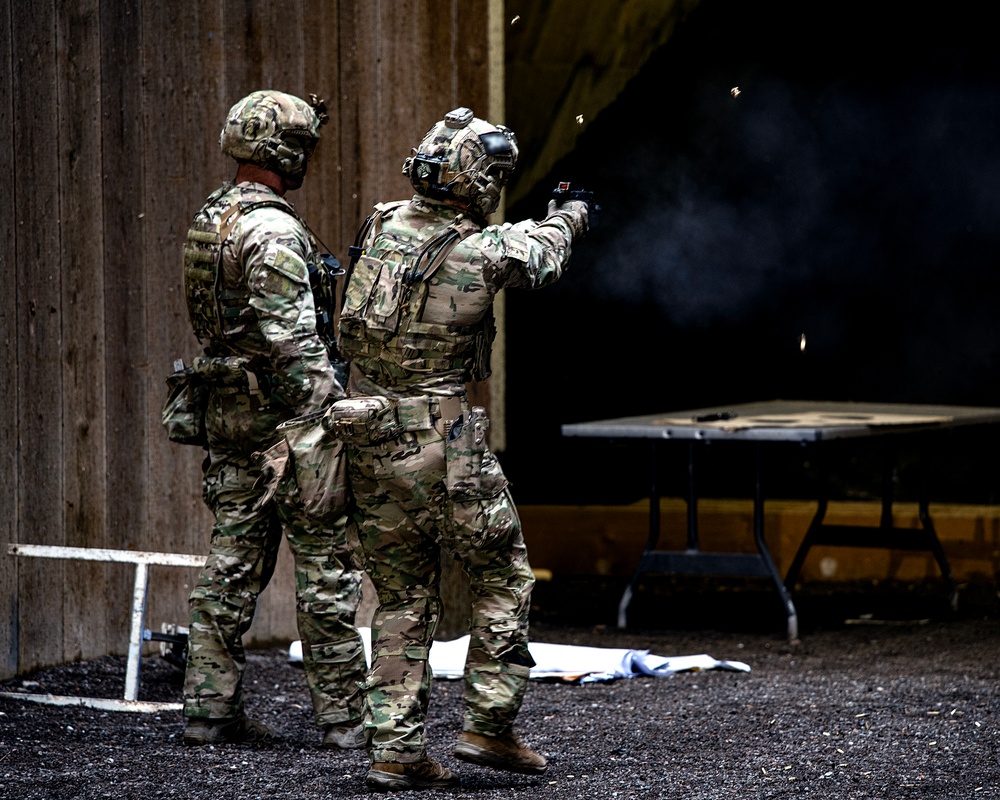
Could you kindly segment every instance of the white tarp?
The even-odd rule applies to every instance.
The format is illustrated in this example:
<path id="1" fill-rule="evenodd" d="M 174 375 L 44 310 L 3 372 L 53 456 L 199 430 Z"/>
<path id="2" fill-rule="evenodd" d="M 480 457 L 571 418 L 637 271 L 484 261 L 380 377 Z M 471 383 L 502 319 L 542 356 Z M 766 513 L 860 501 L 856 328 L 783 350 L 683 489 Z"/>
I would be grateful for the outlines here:
<path id="1" fill-rule="evenodd" d="M 531 642 L 528 648 L 537 665 L 531 669 L 530 678 L 541 680 L 560 680 L 583 683 L 636 677 L 641 675 L 664 676 L 681 672 L 717 669 L 731 671 L 750 672 L 748 664 L 736 661 L 720 661 L 706 654 L 669 657 L 654 655 L 647 650 L 604 648 Z M 436 679 L 457 679 L 462 676 L 470 639 L 467 635 L 451 641 L 433 641 L 428 659 Z M 301 641 L 296 640 L 289 648 L 289 660 L 296 663 L 302 660 Z M 363 626 L 360 630 L 365 646 L 366 658 L 370 664 L 371 642 L 371 629 Z"/>

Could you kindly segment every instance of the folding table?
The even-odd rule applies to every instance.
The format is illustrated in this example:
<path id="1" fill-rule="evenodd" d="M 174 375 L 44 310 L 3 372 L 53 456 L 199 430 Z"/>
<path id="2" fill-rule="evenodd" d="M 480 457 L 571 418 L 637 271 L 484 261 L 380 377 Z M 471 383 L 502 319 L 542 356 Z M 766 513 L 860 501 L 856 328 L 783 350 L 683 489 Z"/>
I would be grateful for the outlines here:
<path id="1" fill-rule="evenodd" d="M 882 516 L 878 526 L 849 526 L 824 524 L 828 490 L 824 479 L 820 482 L 817 511 L 783 581 L 765 542 L 761 447 L 777 443 L 807 443 L 906 435 L 963 426 L 1000 423 L 1000 408 L 909 404 L 785 400 L 781 399 L 562 425 L 561 432 L 565 437 L 586 437 L 613 440 L 649 440 L 652 444 L 650 493 L 649 538 L 618 608 L 618 628 L 627 627 L 627 611 L 642 573 L 705 574 L 770 577 L 787 613 L 787 633 L 790 640 L 798 639 L 798 617 L 790 591 L 809 549 L 815 545 L 888 548 L 931 551 L 949 587 L 951 607 L 957 607 L 957 588 L 929 514 L 927 492 L 922 490 L 918 504 L 921 529 L 903 529 L 892 526 L 892 462 L 888 458 L 883 465 Z M 694 449 L 697 444 L 719 441 L 746 442 L 754 445 L 754 480 L 753 525 L 756 553 L 705 552 L 700 549 L 697 525 L 697 500 Z M 660 527 L 658 468 L 660 445 L 670 439 L 688 442 L 687 547 L 684 551 L 658 550 Z"/>

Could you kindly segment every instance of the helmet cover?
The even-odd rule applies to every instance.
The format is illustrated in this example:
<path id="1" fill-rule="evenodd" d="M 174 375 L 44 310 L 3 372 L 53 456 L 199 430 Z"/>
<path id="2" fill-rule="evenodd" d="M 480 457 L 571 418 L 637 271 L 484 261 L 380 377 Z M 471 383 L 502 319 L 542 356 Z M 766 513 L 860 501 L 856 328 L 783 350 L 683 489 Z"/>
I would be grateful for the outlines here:
<path id="1" fill-rule="evenodd" d="M 310 104 L 290 94 L 272 90 L 260 90 L 252 93 L 235 104 L 230 110 L 220 135 L 220 145 L 222 152 L 241 162 L 247 162 L 266 168 L 299 185 L 305 174 L 307 163 L 320 137 L 319 129 L 328 119 L 325 104 L 314 95 L 310 95 Z"/>
<path id="2" fill-rule="evenodd" d="M 427 132 L 413 155 L 404 162 L 403 171 L 419 194 L 436 199 L 450 200 L 485 217 L 494 211 L 499 204 L 500 194 L 516 165 L 519 150 L 514 132 L 502 125 L 495 125 L 475 117 L 470 109 L 462 107 L 450 112 Z"/>

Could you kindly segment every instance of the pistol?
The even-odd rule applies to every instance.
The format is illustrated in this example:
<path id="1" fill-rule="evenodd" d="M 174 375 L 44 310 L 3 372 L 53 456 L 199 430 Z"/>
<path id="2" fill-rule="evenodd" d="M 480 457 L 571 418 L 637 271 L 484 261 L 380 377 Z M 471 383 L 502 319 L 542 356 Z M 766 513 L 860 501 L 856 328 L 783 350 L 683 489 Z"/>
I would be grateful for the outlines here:
<path id="1" fill-rule="evenodd" d="M 551 196 L 559 206 L 568 201 L 580 201 L 586 203 L 588 211 L 589 228 L 596 227 L 597 216 L 601 211 L 600 205 L 595 202 L 593 191 L 581 189 L 572 189 L 570 181 L 559 181 Z"/>

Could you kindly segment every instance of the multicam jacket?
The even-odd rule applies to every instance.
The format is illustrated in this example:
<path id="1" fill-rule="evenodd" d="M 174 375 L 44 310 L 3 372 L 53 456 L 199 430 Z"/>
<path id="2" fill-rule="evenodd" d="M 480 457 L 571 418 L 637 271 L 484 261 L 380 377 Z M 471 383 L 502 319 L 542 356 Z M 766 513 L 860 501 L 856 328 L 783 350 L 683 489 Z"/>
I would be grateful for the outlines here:
<path id="1" fill-rule="evenodd" d="M 370 383 L 362 391 L 378 390 L 389 396 L 428 394 L 446 395 L 463 394 L 465 382 L 489 377 L 489 354 L 495 332 L 491 307 L 499 290 L 510 287 L 536 289 L 559 280 L 569 259 L 574 232 L 585 228 L 584 216 L 570 204 L 542 220 L 484 227 L 458 214 L 455 207 L 417 195 L 410 201 L 380 205 L 366 223 L 356 244 L 341 313 L 339 344 L 341 351 Z"/>
<path id="2" fill-rule="evenodd" d="M 189 312 L 196 337 L 205 345 L 202 374 L 221 373 L 226 365 L 236 364 L 269 384 L 270 402 L 282 402 L 299 415 L 319 408 L 328 398 L 338 399 L 345 394 L 335 378 L 328 349 L 317 334 L 316 311 L 309 276 L 310 267 L 318 258 L 318 250 L 308 230 L 290 204 L 265 185 L 255 183 L 225 184 L 210 196 L 191 224 L 184 252 L 184 279 Z"/>

